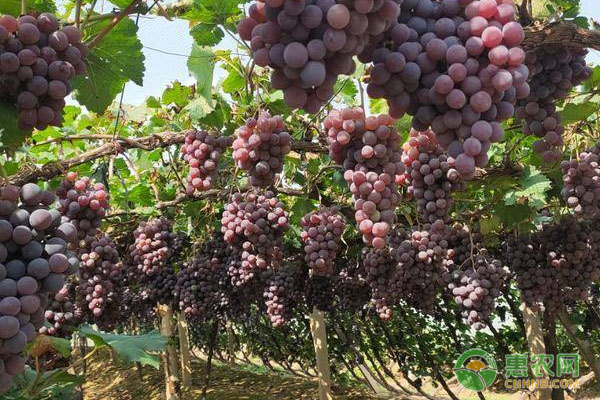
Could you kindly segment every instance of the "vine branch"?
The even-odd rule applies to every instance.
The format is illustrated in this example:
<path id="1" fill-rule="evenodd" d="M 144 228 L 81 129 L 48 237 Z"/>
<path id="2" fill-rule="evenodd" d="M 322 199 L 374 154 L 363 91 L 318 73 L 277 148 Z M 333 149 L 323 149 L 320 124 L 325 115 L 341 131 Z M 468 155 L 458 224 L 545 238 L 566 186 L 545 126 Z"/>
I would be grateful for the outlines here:
<path id="1" fill-rule="evenodd" d="M 112 20 L 109 25 L 106 26 L 93 40 L 88 43 L 88 48 L 92 49 L 99 44 L 102 39 L 125 17 L 133 12 L 134 8 L 138 5 L 141 0 L 133 0 L 127 7 L 116 15 Z"/>
<path id="2" fill-rule="evenodd" d="M 567 47 L 586 48 L 591 48 L 596 50 L 600 50 L 600 32 L 582 28 L 571 22 L 565 21 L 557 21 L 544 24 L 533 25 L 525 28 L 525 38 L 523 43 L 523 47 L 530 49 L 547 44 L 559 44 Z"/>

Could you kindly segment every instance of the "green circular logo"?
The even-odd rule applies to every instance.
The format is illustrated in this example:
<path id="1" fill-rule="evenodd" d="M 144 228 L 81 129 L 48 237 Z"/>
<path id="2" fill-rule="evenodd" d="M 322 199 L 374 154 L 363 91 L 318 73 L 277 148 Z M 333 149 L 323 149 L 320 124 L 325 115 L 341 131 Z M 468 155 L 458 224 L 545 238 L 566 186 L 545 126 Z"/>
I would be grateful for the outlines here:
<path id="1" fill-rule="evenodd" d="M 491 355 L 482 349 L 470 349 L 462 354 L 456 362 L 454 368 L 454 372 L 459 383 L 464 387 L 471 390 L 479 392 L 488 389 L 494 381 L 497 375 L 497 367 L 495 361 Z"/>

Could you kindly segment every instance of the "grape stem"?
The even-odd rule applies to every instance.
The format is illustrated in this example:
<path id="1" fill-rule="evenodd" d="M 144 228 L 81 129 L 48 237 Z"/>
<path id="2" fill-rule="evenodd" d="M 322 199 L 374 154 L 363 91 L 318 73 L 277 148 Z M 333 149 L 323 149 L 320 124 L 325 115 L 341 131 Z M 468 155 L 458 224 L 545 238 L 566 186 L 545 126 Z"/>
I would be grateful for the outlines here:
<path id="1" fill-rule="evenodd" d="M 81 18 L 81 14 L 82 0 L 76 0 L 75 11 L 75 24 L 78 29 L 80 26 Z"/>
<path id="2" fill-rule="evenodd" d="M 27 1 L 25 0 L 21 0 L 21 14 L 24 15 L 27 13 Z"/>

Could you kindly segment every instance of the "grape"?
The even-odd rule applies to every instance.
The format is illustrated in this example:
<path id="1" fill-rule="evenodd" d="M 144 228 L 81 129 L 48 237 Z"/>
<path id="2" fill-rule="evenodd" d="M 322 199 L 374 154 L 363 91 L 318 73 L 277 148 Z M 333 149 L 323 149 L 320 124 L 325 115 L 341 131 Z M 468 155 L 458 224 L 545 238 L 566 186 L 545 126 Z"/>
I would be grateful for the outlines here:
<path id="1" fill-rule="evenodd" d="M 59 204 L 58 211 L 66 217 L 66 221 L 58 228 L 58 235 L 66 240 L 72 241 L 78 239 L 83 240 L 97 235 L 100 224 L 106 213 L 109 206 L 108 200 L 109 200 L 104 184 L 100 183 L 94 183 L 87 177 L 78 178 L 77 174 L 73 173 L 67 175 L 67 179 L 63 180 L 57 190 L 57 194 L 59 198 Z"/>
<path id="2" fill-rule="evenodd" d="M 597 144 L 590 149 L 581 153 L 577 159 L 573 159 L 561 162 L 561 168 L 563 175 L 563 181 L 564 185 L 561 193 L 568 207 L 571 208 L 575 216 L 588 219 L 592 219 L 596 217 L 600 210 L 599 200 L 600 190 L 600 146 Z"/>
<path id="3" fill-rule="evenodd" d="M 231 145 L 232 141 L 231 137 L 223 137 L 215 138 L 213 135 L 203 131 L 199 131 L 191 130 L 186 135 L 185 142 L 182 148 L 184 159 L 190 167 L 186 181 L 186 193 L 192 195 L 196 190 L 203 191 L 211 189 L 213 185 L 213 180 L 217 177 L 219 159 L 225 148 Z"/>
<path id="4" fill-rule="evenodd" d="M 404 144 L 402 158 L 406 170 L 405 176 L 408 192 L 417 201 L 417 211 L 426 223 L 434 223 L 439 220 L 445 223 L 449 221 L 449 211 L 453 204 L 452 191 L 464 190 L 464 183 L 460 180 L 458 172 L 449 161 L 448 156 L 443 153 L 437 142 L 435 134 L 431 131 L 423 132 L 418 132 L 413 129 L 410 133 L 408 141 Z"/>
<path id="5" fill-rule="evenodd" d="M 146 222 L 142 222 L 138 228 L 133 232 L 134 242 L 129 249 L 133 263 L 137 266 L 138 272 L 142 279 L 146 276 L 151 276 L 159 272 L 166 264 L 171 254 L 173 242 L 176 236 L 172 231 L 172 222 L 162 216 L 160 219 L 153 219 Z"/>
<path id="6" fill-rule="evenodd" d="M 362 62 L 373 64 L 366 93 L 373 98 L 386 98 L 392 118 L 398 118 L 407 113 L 413 117 L 411 126 L 418 131 L 434 130 L 439 139 L 439 143 L 455 162 L 455 158 L 464 153 L 463 144 L 470 139 L 473 124 L 477 122 L 501 122 L 513 116 L 515 102 L 528 95 L 526 79 L 527 69 L 523 64 L 523 50 L 518 47 L 521 42 L 522 28 L 515 20 L 515 10 L 512 4 L 498 4 L 488 0 L 482 12 L 479 6 L 480 2 L 453 1 L 451 6 L 446 6 L 446 1 L 423 0 L 416 2 L 404 2 L 398 24 L 382 34 L 382 40 L 365 47 L 359 57 Z M 476 141 L 470 140 L 467 145 L 470 155 L 462 156 L 457 169 L 462 178 L 467 179 L 473 176 L 475 165 L 486 166 L 488 156 L 478 152 L 476 162 L 472 155 L 478 150 Z M 482 152 L 487 152 L 490 142 L 502 139 L 503 133 L 496 131 L 496 135 L 481 142 Z M 400 59 L 402 55 L 406 65 L 397 66 L 383 61 L 389 58 Z M 388 82 L 400 82 L 392 86 Z"/>
<path id="7" fill-rule="evenodd" d="M 268 112 L 261 112 L 257 119 L 251 118 L 247 120 L 245 125 L 236 130 L 236 139 L 232 142 L 233 156 L 237 166 L 248 172 L 250 184 L 256 187 L 266 187 L 273 184 L 278 174 L 282 172 L 284 156 L 290 152 L 291 136 L 285 129 L 283 119 L 279 116 L 271 117 Z"/>
<path id="8" fill-rule="evenodd" d="M 244 195 L 240 193 L 234 193 L 227 203 L 221 219 L 221 231 L 226 242 L 230 245 L 231 257 L 229 272 L 233 284 L 237 286 L 243 285 L 251 281 L 257 271 L 265 269 L 282 259 L 281 239 L 288 227 L 288 217 L 283 205 L 271 191 L 263 194 L 248 193 Z"/>
<path id="9" fill-rule="evenodd" d="M 558 45 L 545 45 L 527 53 L 525 61 L 529 70 L 529 85 L 518 96 L 519 100 L 515 112 L 516 118 L 523 120 L 523 132 L 527 135 L 534 135 L 539 139 L 534 143 L 533 149 L 542 156 L 543 161 L 551 163 L 559 161 L 561 157 L 560 147 L 562 146 L 564 129 L 561 123 L 561 115 L 556 111 L 555 102 L 565 98 L 570 90 L 591 76 L 593 70 L 586 66 L 585 56 L 588 51 L 571 49 Z M 513 70 L 519 73 L 518 79 L 524 82 L 527 78 L 525 71 Z M 556 60 L 550 63 L 545 60 Z M 554 83 L 549 79 L 555 79 Z"/>
<path id="10" fill-rule="evenodd" d="M 290 318 L 291 311 L 302 298 L 304 286 L 305 277 L 301 269 L 292 264 L 289 264 L 273 272 L 266 281 L 263 295 L 267 309 L 267 313 L 270 319 L 272 326 L 276 328 L 281 326 Z"/>
<path id="11" fill-rule="evenodd" d="M 284 90 L 284 101 L 292 108 L 301 108 L 310 113 L 317 113 L 321 108 L 333 95 L 333 87 L 339 74 L 352 74 L 356 67 L 352 57 L 361 53 L 370 41 L 380 41 L 383 32 L 393 27 L 400 12 L 399 0 L 378 1 L 364 0 L 343 3 L 334 1 L 320 1 L 275 0 L 266 2 L 258 1 L 251 4 L 248 10 L 248 17 L 239 21 L 237 25 L 238 33 L 243 40 L 249 41 L 253 59 L 257 65 L 272 68 L 271 79 L 273 86 Z M 281 79 L 285 74 L 287 81 Z"/>
<path id="12" fill-rule="evenodd" d="M 35 339 L 36 330 L 41 328 L 44 321 L 43 316 L 47 303 L 47 295 L 57 290 L 55 282 L 63 284 L 65 274 L 74 274 L 77 270 L 77 264 L 67 270 L 62 270 L 58 273 L 50 274 L 49 258 L 68 257 L 66 243 L 58 244 L 55 234 L 61 222 L 60 213 L 51 208 L 56 199 L 54 195 L 31 183 L 20 188 L 13 186 L 5 186 L 0 191 L 0 204 L 4 205 L 5 210 L 0 217 L 0 259 L 2 263 L 0 270 L 0 338 L 2 342 L 0 349 L 0 362 L 4 385 L 1 390 L 7 390 L 13 375 L 22 372 L 24 363 L 20 356 L 27 343 Z"/>
<path id="13" fill-rule="evenodd" d="M 65 105 L 61 100 L 71 92 L 69 81 L 72 77 L 85 73 L 84 61 L 88 53 L 86 45 L 81 42 L 81 32 L 75 26 L 66 26 L 60 30 L 57 17 L 49 13 L 43 13 L 36 17 L 26 15 L 19 18 L 18 23 L 12 17 L 6 16 L 1 17 L 3 22 L 0 26 L 0 40 L 4 50 L 0 56 L 0 78 L 3 82 L 3 93 L 7 100 L 17 105 L 19 116 L 19 127 L 23 130 L 44 129 L 49 125 L 60 125 L 62 121 L 61 112 Z"/>
<path id="14" fill-rule="evenodd" d="M 365 117 L 364 112 L 360 107 L 354 109 L 332 110 L 324 122 L 324 126 L 327 131 L 330 157 L 344 168 L 344 177 L 353 195 L 356 210 L 355 218 L 366 244 L 379 248 L 385 245 L 387 234 L 395 220 L 395 208 L 401 199 L 397 189 L 397 181 L 404 172 L 404 167 L 401 161 L 401 139 L 393 125 L 393 119 L 388 115 Z"/>
<path id="15" fill-rule="evenodd" d="M 340 247 L 341 237 L 345 227 L 345 223 L 341 215 L 335 210 L 331 210 L 323 207 L 320 211 L 307 214 L 302 218 L 301 223 L 303 230 L 301 234 L 301 238 L 304 242 L 305 260 L 314 275 L 332 276 L 333 272 L 333 265 Z"/>

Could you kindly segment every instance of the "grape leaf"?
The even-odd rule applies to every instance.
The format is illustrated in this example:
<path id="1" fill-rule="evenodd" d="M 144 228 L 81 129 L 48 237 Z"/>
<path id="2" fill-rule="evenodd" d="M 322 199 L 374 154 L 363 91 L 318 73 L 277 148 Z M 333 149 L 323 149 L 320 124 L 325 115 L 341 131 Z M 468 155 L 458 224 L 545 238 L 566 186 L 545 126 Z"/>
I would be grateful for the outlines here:
<path id="1" fill-rule="evenodd" d="M 205 98 L 210 106 L 212 106 L 212 87 L 215 59 L 213 52 L 209 49 L 193 44 L 191 52 L 187 62 L 188 69 L 190 73 L 196 80 L 198 93 Z"/>
<path id="2" fill-rule="evenodd" d="M 2 147 L 11 150 L 16 150 L 24 141 L 27 135 L 27 133 L 20 130 L 18 126 L 18 113 L 15 106 L 4 102 L 0 102 L 0 140 Z"/>
<path id="3" fill-rule="evenodd" d="M 200 46 L 213 46 L 218 44 L 222 40 L 224 36 L 224 32 L 218 25 L 214 24 L 210 24 L 198 23 L 190 30 L 190 34 L 194 39 L 196 44 Z"/>
<path id="4" fill-rule="evenodd" d="M 506 205 L 510 206 L 518 204 L 527 204 L 531 207 L 539 209 L 543 207 L 546 203 L 546 193 L 551 187 L 551 181 L 534 166 L 528 165 L 525 169 L 523 175 L 519 181 L 517 189 L 507 191 L 504 197 L 504 201 Z"/>
<path id="5" fill-rule="evenodd" d="M 138 28 L 132 19 L 126 18 L 113 28 L 90 53 L 87 60 L 88 72 L 86 76 L 78 76 L 73 79 L 74 95 L 77 100 L 91 111 L 102 114 L 122 90 L 125 83 L 131 81 L 141 86 L 143 82 L 145 69 L 144 62 L 145 58 L 142 52 L 142 45 L 137 36 Z M 85 30 L 85 35 L 92 37 L 102 30 L 111 21 L 105 21 Z"/>
<path id="6" fill-rule="evenodd" d="M 578 104 L 570 103 L 565 106 L 561 113 L 563 120 L 563 125 L 568 125 L 577 122 L 586 120 L 589 116 L 596 112 L 598 108 L 598 104 L 593 102 L 586 102 Z"/>
<path id="7" fill-rule="evenodd" d="M 56 12 L 56 6 L 52 0 L 29 0 L 27 3 L 27 11 L 52 12 Z M 0 3 L 0 14 L 7 14 L 15 16 L 19 16 L 21 13 L 21 0 L 2 0 Z"/>
<path id="8" fill-rule="evenodd" d="M 133 335 L 109 334 L 100 332 L 87 325 L 79 327 L 79 333 L 94 342 L 95 346 L 108 346 L 114 349 L 121 358 L 127 363 L 138 362 L 142 364 L 149 365 L 157 369 L 160 367 L 160 361 L 158 355 L 148 353 L 162 351 L 166 348 L 167 338 L 155 331 L 141 335 Z"/>
<path id="9" fill-rule="evenodd" d="M 174 83 L 163 92 L 161 100 L 163 104 L 167 105 L 171 103 L 175 104 L 179 107 L 184 107 L 188 104 L 193 91 L 192 87 L 182 85 L 179 81 L 175 81 Z"/>

